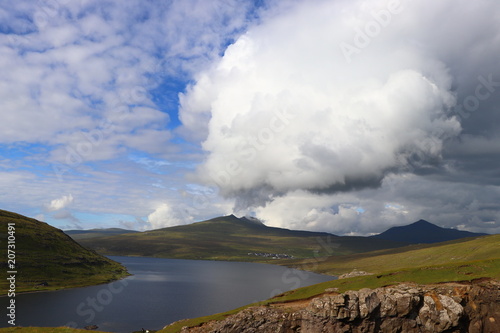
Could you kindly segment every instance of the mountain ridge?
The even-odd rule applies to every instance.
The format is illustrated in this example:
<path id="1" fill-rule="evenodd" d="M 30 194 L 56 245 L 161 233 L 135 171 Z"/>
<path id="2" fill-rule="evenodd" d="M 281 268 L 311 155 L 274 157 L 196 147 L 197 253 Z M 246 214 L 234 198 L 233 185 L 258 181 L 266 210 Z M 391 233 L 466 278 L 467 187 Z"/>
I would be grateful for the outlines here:
<path id="1" fill-rule="evenodd" d="M 406 243 L 375 239 L 368 239 L 364 237 L 339 236 L 323 232 L 301 231 L 267 226 L 245 217 L 239 218 L 233 215 L 228 215 L 186 225 L 176 226 L 137 233 L 106 237 L 78 240 L 83 244 L 101 253 L 109 255 L 129 255 L 148 256 L 187 259 L 262 261 L 262 258 L 255 257 L 255 254 L 279 254 L 283 257 L 306 258 L 316 256 L 325 256 L 335 254 L 348 254 L 396 247 L 406 245 Z"/>
<path id="2" fill-rule="evenodd" d="M 425 220 L 421 219 L 408 225 L 392 227 L 377 235 L 370 236 L 369 237 L 395 241 L 395 240 L 405 242 L 412 244 L 417 244 L 421 243 L 428 244 L 449 241 L 463 238 L 483 236 L 488 234 L 480 233 L 476 233 L 448 228 L 443 228 Z"/>
<path id="3" fill-rule="evenodd" d="M 407 226 L 393 227 L 378 235 L 368 237 L 360 236 L 340 236 L 324 232 L 293 230 L 268 226 L 253 218 L 235 216 L 231 214 L 185 225 L 176 226 L 135 233 L 78 239 L 84 245 L 106 255 L 133 255 L 185 259 L 263 261 L 267 258 L 307 258 L 323 256 L 352 254 L 393 248 L 422 243 L 434 243 L 483 235 L 442 228 L 424 220 L 420 220 Z"/>

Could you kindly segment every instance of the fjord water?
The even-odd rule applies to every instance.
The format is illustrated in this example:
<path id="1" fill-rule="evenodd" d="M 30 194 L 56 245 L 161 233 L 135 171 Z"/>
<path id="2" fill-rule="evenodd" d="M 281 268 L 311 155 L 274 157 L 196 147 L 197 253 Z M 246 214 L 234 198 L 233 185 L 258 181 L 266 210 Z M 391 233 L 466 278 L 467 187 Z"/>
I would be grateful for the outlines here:
<path id="1" fill-rule="evenodd" d="M 153 258 L 123 257 L 109 257 L 123 264 L 133 276 L 109 284 L 58 291 L 16 295 L 17 315 L 16 326 L 68 326 L 82 328 L 89 325 L 97 325 L 101 331 L 128 333 L 142 329 L 159 329 L 168 324 L 181 319 L 203 316 L 226 311 L 254 302 L 264 300 L 282 292 L 334 279 L 334 277 L 296 270 L 274 265 L 234 262 L 186 260 Z M 9 326 L 4 319 L 0 327 Z M 1 297 L 2 307 L 7 298 Z"/>

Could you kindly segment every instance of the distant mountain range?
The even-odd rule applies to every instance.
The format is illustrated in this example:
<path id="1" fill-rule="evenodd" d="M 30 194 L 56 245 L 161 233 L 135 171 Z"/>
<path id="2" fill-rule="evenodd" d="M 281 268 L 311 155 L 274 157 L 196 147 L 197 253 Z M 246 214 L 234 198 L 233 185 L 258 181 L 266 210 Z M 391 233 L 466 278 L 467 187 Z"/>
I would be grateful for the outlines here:
<path id="1" fill-rule="evenodd" d="M 255 261 L 266 260 L 272 258 L 309 258 L 317 256 L 340 255 L 364 252 L 397 247 L 407 245 L 406 243 L 375 238 L 338 236 L 328 233 L 291 230 L 266 226 L 255 219 L 243 217 L 239 218 L 233 215 L 229 215 L 191 224 L 160 229 L 137 233 L 130 233 L 112 236 L 88 238 L 77 240 L 82 244 L 103 254 L 110 255 L 129 255 L 192 259 Z"/>
<path id="2" fill-rule="evenodd" d="M 464 238 L 488 235 L 483 233 L 476 233 L 448 228 L 442 228 L 422 219 L 409 225 L 393 227 L 382 233 L 370 237 L 392 241 L 398 241 L 411 244 L 428 243 L 435 243 L 449 241 Z"/>
<path id="3" fill-rule="evenodd" d="M 76 240 L 88 238 L 101 237 L 116 235 L 131 233 L 136 233 L 140 231 L 129 230 L 120 228 L 94 228 L 96 229 L 80 230 L 64 230 L 65 233 L 69 235 Z"/>
<path id="4" fill-rule="evenodd" d="M 337 236 L 329 233 L 291 230 L 266 226 L 257 219 L 244 217 L 240 218 L 233 215 L 229 215 L 187 225 L 164 228 L 145 232 L 137 232 L 121 229 L 95 229 L 87 231 L 68 231 L 72 236 L 85 246 L 107 255 L 132 255 L 190 259 L 206 259 L 252 261 L 260 261 L 272 258 L 304 258 L 320 256 L 352 254 L 422 243 L 434 243 L 485 235 L 452 229 L 442 228 L 423 220 L 406 226 L 394 227 L 378 235 L 367 237 Z"/>

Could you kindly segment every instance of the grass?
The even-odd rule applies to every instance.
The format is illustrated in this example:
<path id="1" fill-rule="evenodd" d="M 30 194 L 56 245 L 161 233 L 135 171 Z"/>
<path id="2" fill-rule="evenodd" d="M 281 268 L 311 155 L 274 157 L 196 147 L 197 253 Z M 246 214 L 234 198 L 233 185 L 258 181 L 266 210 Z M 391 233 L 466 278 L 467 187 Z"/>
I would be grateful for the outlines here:
<path id="1" fill-rule="evenodd" d="M 46 290 L 55 290 L 64 288 L 88 286 L 109 282 L 127 276 L 127 270 L 120 264 L 115 262 L 81 246 L 60 230 L 45 223 L 6 211 L 0 210 L 0 239 L 6 240 L 8 236 L 7 227 L 9 223 L 15 223 L 15 251 L 16 293 Z M 0 247 L 0 268 L 5 272 L 13 269 L 8 269 L 7 254 L 7 245 L 5 241 L 5 246 Z M 1 294 L 7 294 L 9 282 L 5 279 L 0 279 Z"/>
<path id="2" fill-rule="evenodd" d="M 398 270 L 419 266 L 438 265 L 444 263 L 464 262 L 496 258 L 500 257 L 500 235 L 492 235 L 473 238 L 469 238 L 442 243 L 421 245 L 415 245 L 394 249 L 389 249 L 367 253 L 363 253 L 343 256 L 332 256 L 323 258 L 287 261 L 284 265 L 309 270 L 323 274 L 338 275 L 352 271 L 354 269 L 370 272 L 376 272 Z"/>
<path id="3" fill-rule="evenodd" d="M 451 282 L 470 281 L 482 278 L 487 278 L 500 279 L 500 259 L 485 260 L 417 267 L 417 268 L 392 271 L 378 272 L 376 274 L 330 281 L 311 286 L 290 291 L 271 299 L 270 302 L 281 302 L 309 298 L 322 293 L 327 288 L 338 288 L 339 292 L 344 292 L 348 290 L 358 290 L 364 288 L 376 288 L 406 282 L 421 284 L 432 284 L 446 282 Z"/>

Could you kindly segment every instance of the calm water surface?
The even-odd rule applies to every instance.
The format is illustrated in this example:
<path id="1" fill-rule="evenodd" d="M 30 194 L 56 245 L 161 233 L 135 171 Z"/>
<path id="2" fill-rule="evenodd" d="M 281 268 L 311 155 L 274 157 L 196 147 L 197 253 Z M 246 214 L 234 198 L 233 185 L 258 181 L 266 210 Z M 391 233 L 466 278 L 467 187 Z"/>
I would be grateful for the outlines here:
<path id="1" fill-rule="evenodd" d="M 88 325 L 96 325 L 103 331 L 126 333 L 142 329 L 160 329 L 165 325 L 181 319 L 203 316 L 226 311 L 254 302 L 264 300 L 285 291 L 334 279 L 334 277 L 299 271 L 279 266 L 262 264 L 232 262 L 122 257 L 109 257 L 123 264 L 134 275 L 123 280 L 103 285 L 67 290 L 17 295 L 16 299 L 17 311 L 16 326 L 69 326 L 81 328 Z M 0 298 L 1 306 L 6 306 L 7 297 Z M 9 326 L 4 318 L 1 323 L 0 327 Z"/>

